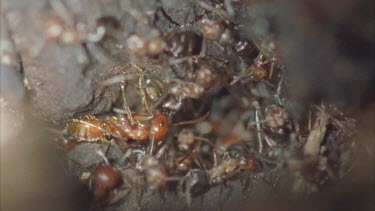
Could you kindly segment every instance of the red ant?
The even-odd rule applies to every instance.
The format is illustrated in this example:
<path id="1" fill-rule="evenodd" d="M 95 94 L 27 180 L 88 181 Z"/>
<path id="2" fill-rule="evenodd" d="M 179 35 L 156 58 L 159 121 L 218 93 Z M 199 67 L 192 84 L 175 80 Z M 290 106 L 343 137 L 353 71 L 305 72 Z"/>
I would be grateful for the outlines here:
<path id="1" fill-rule="evenodd" d="M 140 141 L 152 140 L 157 142 L 163 139 L 167 133 L 168 129 L 168 121 L 166 116 L 156 111 L 151 111 L 144 96 L 143 99 L 146 109 L 150 111 L 151 115 L 148 116 L 144 115 L 137 115 L 133 116 L 127 103 L 125 96 L 124 85 L 121 85 L 122 95 L 123 95 L 124 107 L 126 115 L 121 115 L 117 117 L 110 117 L 104 122 L 94 117 L 90 117 L 79 120 L 75 119 L 68 123 L 67 126 L 68 131 L 80 141 L 89 141 L 87 142 L 103 141 L 106 137 L 113 136 L 117 141 L 125 142 L 129 139 Z M 143 71 L 139 82 L 142 86 L 143 75 Z M 142 93 L 145 97 L 145 91 L 143 88 Z M 140 69 L 137 65 L 136 67 Z"/>

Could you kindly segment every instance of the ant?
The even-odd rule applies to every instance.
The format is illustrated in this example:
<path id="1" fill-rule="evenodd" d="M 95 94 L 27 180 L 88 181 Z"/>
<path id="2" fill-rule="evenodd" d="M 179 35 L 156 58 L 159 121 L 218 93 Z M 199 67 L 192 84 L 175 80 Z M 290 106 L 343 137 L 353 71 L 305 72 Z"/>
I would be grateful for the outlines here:
<path id="1" fill-rule="evenodd" d="M 145 96 L 146 94 L 144 89 L 141 90 L 143 95 L 143 100 L 147 110 L 150 112 L 150 115 L 137 115 L 133 116 L 127 103 L 125 96 L 125 89 L 124 85 L 121 85 L 121 89 L 124 103 L 124 107 L 126 115 L 121 115 L 117 117 L 110 117 L 104 122 L 93 117 L 77 120 L 75 119 L 68 123 L 67 126 L 68 131 L 81 141 L 95 142 L 96 141 L 103 141 L 105 137 L 112 136 L 118 141 L 125 143 L 130 139 L 143 142 L 147 141 L 151 141 L 152 145 L 156 142 L 161 141 L 166 136 L 168 129 L 168 120 L 166 116 L 155 110 L 152 112 Z M 143 71 L 140 78 L 140 85 L 143 85 Z M 140 67 L 136 66 L 140 71 Z"/>
<path id="2" fill-rule="evenodd" d="M 237 174 L 241 171 L 260 171 L 261 167 L 260 163 L 256 160 L 254 156 L 250 154 L 246 148 L 241 145 L 235 144 L 230 146 L 224 154 L 221 163 L 208 170 L 209 180 L 210 184 L 217 184 L 231 178 Z"/>
<path id="3" fill-rule="evenodd" d="M 273 77 L 275 74 L 275 66 L 279 67 L 281 67 L 276 64 L 270 60 L 267 59 L 263 54 L 259 53 L 257 57 L 251 60 L 253 61 L 249 64 L 251 64 L 247 71 L 243 72 L 241 72 L 239 76 L 234 76 L 234 78 L 230 84 L 232 85 L 242 79 L 250 76 L 254 81 L 259 82 L 263 82 L 269 86 L 272 87 L 276 86 L 270 81 L 273 81 L 275 77 Z M 282 78 L 280 75 L 277 77 Z"/>
<path id="4" fill-rule="evenodd" d="M 217 72 L 211 65 L 202 63 L 192 69 L 192 70 L 187 72 L 188 78 L 178 79 L 180 78 L 173 78 L 169 77 L 164 81 L 166 85 L 167 93 L 161 96 L 159 100 L 155 102 L 155 106 L 161 105 L 164 108 L 174 112 L 178 111 L 182 107 L 184 99 L 197 99 L 201 97 L 207 90 L 211 88 L 215 81 L 217 74 Z"/>
<path id="5" fill-rule="evenodd" d="M 104 154 L 99 148 L 96 152 L 103 160 L 98 162 L 93 165 L 83 165 L 79 162 L 72 158 L 68 158 L 68 161 L 72 161 L 80 170 L 80 181 L 87 185 L 88 185 L 90 191 L 95 202 L 100 204 L 98 205 L 109 205 L 114 203 L 125 196 L 124 194 L 128 191 L 123 185 L 124 183 L 124 176 L 120 168 L 111 163 L 108 157 L 111 145 L 111 142 L 107 147 L 107 148 Z"/>
<path id="6" fill-rule="evenodd" d="M 114 167 L 107 165 L 99 165 L 95 167 L 91 173 L 89 185 L 91 190 L 92 190 L 93 194 L 95 200 L 100 201 L 105 204 L 109 204 L 112 200 L 114 196 L 114 190 L 122 185 L 123 182 L 121 173 L 116 169 Z"/>
<path id="7" fill-rule="evenodd" d="M 137 65 L 133 64 L 139 72 L 140 76 L 138 82 L 142 97 L 142 101 L 146 109 L 149 113 L 148 115 L 138 114 L 133 115 L 130 109 L 125 96 L 125 86 L 121 84 L 121 89 L 123 100 L 125 114 L 114 117 L 110 117 L 104 122 L 94 117 L 90 117 L 79 120 L 75 119 L 68 123 L 67 126 L 68 131 L 80 141 L 96 142 L 97 141 L 105 141 L 105 137 L 113 137 L 118 141 L 125 144 L 129 139 L 144 142 L 151 142 L 151 146 L 153 149 L 154 144 L 164 139 L 168 131 L 169 124 L 167 116 L 161 113 L 157 110 L 152 109 L 148 100 L 147 91 L 145 87 L 144 74 L 143 70 Z M 176 123 L 176 125 L 194 123 L 201 120 L 197 119 L 196 121 L 188 122 Z"/>
<path id="8" fill-rule="evenodd" d="M 255 101 L 253 103 L 255 110 L 255 122 L 249 123 L 247 127 L 252 127 L 255 123 L 258 137 L 258 143 L 259 153 L 263 153 L 263 137 L 269 147 L 273 147 L 277 145 L 277 142 L 270 136 L 273 134 L 280 135 L 282 136 L 286 134 L 286 131 L 290 131 L 290 127 L 291 127 L 287 111 L 284 106 L 278 105 L 270 105 L 266 107 L 266 119 L 264 119 L 261 110 L 259 102 Z M 265 123 L 267 127 L 262 126 L 263 123 Z"/>
<path id="9" fill-rule="evenodd" d="M 117 130 L 112 132 L 126 133 L 121 136 L 126 136 L 127 135 L 130 139 L 142 141 L 150 140 L 153 147 L 154 142 L 158 142 L 165 138 L 168 130 L 168 121 L 167 117 L 156 110 L 151 110 L 148 100 L 147 96 L 147 90 L 144 86 L 144 73 L 142 69 L 136 65 L 133 65 L 140 71 L 141 75 L 139 81 L 139 86 L 143 96 L 142 100 L 144 103 L 146 108 L 151 114 L 150 116 L 146 116 L 136 115 L 137 118 L 141 118 L 137 120 L 133 117 L 127 104 L 124 92 L 124 88 L 122 85 L 122 90 L 124 103 L 125 107 L 125 111 L 127 115 L 127 118 L 124 116 L 119 119 L 113 118 L 113 117 L 108 120 L 108 123 Z M 172 124 L 174 126 L 188 124 L 192 124 L 197 122 L 207 117 L 208 114 L 195 120 Z M 149 122 L 150 126 L 148 127 L 142 122 L 139 120 L 145 120 Z"/>

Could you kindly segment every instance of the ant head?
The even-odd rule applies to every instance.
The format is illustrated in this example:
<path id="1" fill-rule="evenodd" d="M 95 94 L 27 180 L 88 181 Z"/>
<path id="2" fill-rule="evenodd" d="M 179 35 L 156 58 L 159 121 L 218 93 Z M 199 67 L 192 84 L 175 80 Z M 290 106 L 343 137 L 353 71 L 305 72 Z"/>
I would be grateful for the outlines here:
<path id="1" fill-rule="evenodd" d="M 166 135 L 168 130 L 168 121 L 167 117 L 164 114 L 158 113 L 157 112 L 155 117 L 151 122 L 151 132 L 153 132 L 155 141 L 157 142 L 165 138 Z"/>

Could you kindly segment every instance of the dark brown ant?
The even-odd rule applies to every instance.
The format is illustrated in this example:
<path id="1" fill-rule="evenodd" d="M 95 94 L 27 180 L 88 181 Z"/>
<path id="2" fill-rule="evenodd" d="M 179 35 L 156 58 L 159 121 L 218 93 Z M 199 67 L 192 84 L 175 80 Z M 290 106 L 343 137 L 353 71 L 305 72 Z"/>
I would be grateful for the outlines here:
<path id="1" fill-rule="evenodd" d="M 241 62 L 247 66 L 249 66 L 253 63 L 254 59 L 258 57 L 259 53 L 259 51 L 256 45 L 251 41 L 240 37 L 240 38 L 237 39 L 234 44 L 234 51 L 237 55 Z"/>
<path id="2" fill-rule="evenodd" d="M 105 153 L 99 150 L 95 152 L 103 158 L 103 162 L 98 163 L 92 170 L 88 170 L 92 167 L 84 167 L 78 162 L 73 159 L 69 159 L 82 170 L 80 177 L 81 181 L 87 184 L 95 202 L 103 205 L 107 205 L 115 203 L 119 199 L 123 197 L 122 191 L 124 192 L 122 185 L 123 185 L 123 176 L 120 170 L 109 162 L 108 157 L 107 158 L 111 145 L 109 144 Z"/>
<path id="3" fill-rule="evenodd" d="M 112 166 L 104 165 L 99 165 L 94 168 L 94 169 L 91 174 L 90 181 L 90 189 L 92 190 L 93 194 L 95 200 L 100 202 L 104 204 L 108 204 L 111 200 L 113 198 L 114 190 L 120 186 L 123 182 L 121 173 L 113 167 Z"/>

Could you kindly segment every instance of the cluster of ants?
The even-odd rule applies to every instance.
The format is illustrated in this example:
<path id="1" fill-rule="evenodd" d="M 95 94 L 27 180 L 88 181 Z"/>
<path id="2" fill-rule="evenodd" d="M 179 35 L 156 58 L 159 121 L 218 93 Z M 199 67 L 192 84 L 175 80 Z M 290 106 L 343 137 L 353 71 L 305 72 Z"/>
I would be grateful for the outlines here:
<path id="1" fill-rule="evenodd" d="M 193 197 L 207 191 L 209 187 L 223 183 L 246 171 L 261 175 L 266 171 L 285 168 L 298 172 L 303 171 L 307 165 L 316 168 L 322 165 L 322 160 L 314 158 L 319 158 L 323 140 L 327 133 L 327 125 L 332 124 L 339 131 L 347 130 L 348 121 L 344 121 L 341 113 L 329 109 L 322 105 L 312 109 L 306 124 L 302 124 L 291 117 L 288 102 L 282 98 L 285 85 L 284 74 L 284 67 L 275 56 L 268 54 L 256 43 L 241 36 L 232 13 L 232 9 L 224 8 L 222 4 L 216 5 L 198 1 L 193 4 L 199 7 L 203 12 L 195 22 L 180 24 L 173 22 L 177 29 L 164 33 L 148 20 L 149 15 L 138 13 L 129 13 L 151 30 L 148 34 L 131 33 L 123 45 L 131 58 L 123 73 L 101 82 L 102 86 L 120 85 L 122 94 L 123 109 L 113 109 L 119 114 L 102 119 L 91 116 L 72 120 L 65 125 L 66 137 L 76 143 L 97 143 L 108 144 L 107 153 L 97 152 L 102 156 L 104 161 L 90 169 L 89 175 L 85 180 L 89 186 L 95 199 L 104 204 L 112 204 L 124 197 L 131 187 L 138 186 L 152 190 L 161 190 L 176 182 L 190 204 Z M 132 112 L 128 100 L 128 94 L 133 91 L 138 92 L 142 106 L 136 106 L 137 112 Z M 108 158 L 108 151 L 113 144 L 120 146 L 124 156 L 113 162 Z M 199 109 L 193 108 L 194 103 L 204 106 L 208 103 L 210 110 L 206 113 Z M 199 116 L 178 122 L 172 121 L 179 116 Z M 131 178 L 124 173 L 132 170 L 135 176 Z M 300 157 L 313 157 L 306 161 Z M 56 33 L 51 28 L 48 33 Z M 193 28 L 198 23 L 199 29 Z M 300 152 L 292 154 L 293 150 Z"/>

